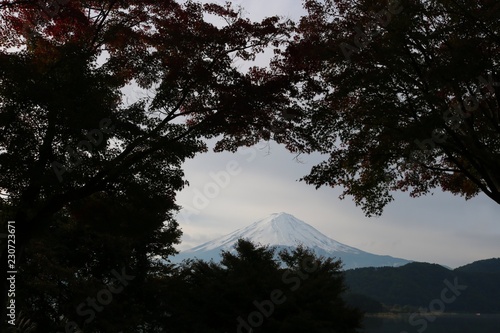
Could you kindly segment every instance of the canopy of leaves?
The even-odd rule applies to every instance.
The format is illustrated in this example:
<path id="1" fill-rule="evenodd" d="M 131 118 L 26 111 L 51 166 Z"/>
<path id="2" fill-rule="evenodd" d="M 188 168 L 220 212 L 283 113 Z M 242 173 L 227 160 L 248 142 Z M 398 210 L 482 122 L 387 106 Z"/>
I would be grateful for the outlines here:
<path id="1" fill-rule="evenodd" d="M 231 8 L 187 2 L 182 5 L 172 1 L 84 1 L 70 1 L 49 10 L 44 1 L 2 1 L 0 21 L 0 129 L 2 134 L 0 154 L 0 188 L 9 202 L 24 211 L 30 206 L 30 213 L 22 213 L 16 220 L 35 220 L 58 211 L 69 202 L 106 188 L 118 190 L 125 174 L 156 184 L 158 190 L 167 188 L 182 161 L 205 149 L 201 137 L 225 136 L 222 146 L 234 138 L 240 144 L 251 144 L 260 138 L 274 100 L 279 101 L 272 84 L 262 84 L 258 72 L 243 73 L 237 69 L 236 61 L 251 59 L 266 46 L 278 43 L 285 30 L 275 17 L 253 24 Z M 125 102 L 123 89 L 132 85 L 142 88 L 147 96 L 132 104 Z M 205 21 L 204 16 L 213 15 L 226 22 L 221 28 Z M 178 181 L 173 184 L 177 189 L 183 185 Z"/>
<path id="2" fill-rule="evenodd" d="M 415 0 L 385 1 L 312 0 L 304 2 L 308 13 L 299 24 L 296 37 L 274 62 L 275 73 L 290 76 L 290 91 L 297 93 L 301 117 L 293 120 L 296 126 L 284 140 L 298 152 L 318 151 L 330 155 L 327 160 L 313 168 L 304 180 L 319 187 L 324 185 L 344 187 L 344 195 L 352 195 L 356 203 L 362 206 L 367 215 L 380 214 L 386 204 L 392 200 L 391 190 L 410 191 L 412 196 L 420 196 L 439 186 L 442 190 L 470 198 L 481 192 L 500 204 L 500 38 L 500 6 L 496 0 L 427 1 Z"/>
<path id="3" fill-rule="evenodd" d="M 164 218 L 176 210 L 175 193 L 186 184 L 181 166 L 184 161 L 207 149 L 203 139 L 216 137 L 220 139 L 219 149 L 233 149 L 240 145 L 250 144 L 269 136 L 271 112 L 278 109 L 285 96 L 279 93 L 280 83 L 265 79 L 266 73 L 251 68 L 248 72 L 238 69 L 241 63 L 252 59 L 267 47 L 277 47 L 286 36 L 289 24 L 272 17 L 254 23 L 229 5 L 202 4 L 189 1 L 76 1 L 72 0 L 46 1 L 31 0 L 23 1 L 0 0 L 0 197 L 2 208 L 2 221 L 15 220 L 19 263 L 26 243 L 44 233 L 57 220 L 70 220 L 75 224 L 82 215 L 89 219 L 89 210 L 93 212 L 94 228 L 106 228 L 107 220 L 106 205 L 113 205 L 135 190 L 143 196 L 135 202 L 136 227 L 128 233 L 157 230 L 144 223 L 140 212 L 147 211 L 148 205 L 160 205 L 159 215 Z M 129 102 L 126 92 L 137 90 L 138 99 Z M 5 247 L 1 256 L 2 266 L 7 264 Z M 7 267 L 0 274 L 5 288 Z"/>

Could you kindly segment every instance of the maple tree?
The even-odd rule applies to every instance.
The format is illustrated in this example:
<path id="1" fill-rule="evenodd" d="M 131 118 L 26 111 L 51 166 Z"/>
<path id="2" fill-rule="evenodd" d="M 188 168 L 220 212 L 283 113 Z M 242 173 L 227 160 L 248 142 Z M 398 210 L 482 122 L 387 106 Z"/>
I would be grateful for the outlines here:
<path id="1" fill-rule="evenodd" d="M 4 222 L 13 219 L 16 224 L 16 245 L 18 264 L 26 244 L 50 225 L 54 214 L 78 215 L 71 204 L 97 194 L 119 197 L 130 184 L 137 183 L 154 193 L 162 193 L 165 211 L 174 210 L 175 193 L 186 184 L 181 167 L 184 160 L 206 150 L 204 138 L 219 138 L 218 149 L 234 149 L 237 145 L 250 144 L 270 136 L 272 112 L 281 108 L 286 97 L 279 92 L 284 83 L 267 79 L 265 72 L 254 69 L 245 72 L 237 68 L 241 62 L 249 61 L 269 46 L 277 47 L 286 36 L 289 24 L 273 17 L 257 22 L 250 21 L 229 5 L 203 4 L 188 1 L 181 4 L 175 1 L 76 1 L 70 0 L 28 1 L 5 1 L 0 1 L 0 182 L 2 212 L 2 230 L 6 230 Z M 2 248 L 2 280 L 6 289 L 7 250 Z M 132 102 L 127 102 L 126 90 L 137 89 L 143 96 Z"/>
<path id="2" fill-rule="evenodd" d="M 412 0 L 392 1 L 309 0 L 304 2 L 308 13 L 300 20 L 294 39 L 275 60 L 272 70 L 291 79 L 289 90 L 297 101 L 295 107 L 301 115 L 292 121 L 293 129 L 279 139 L 296 152 L 318 151 L 330 156 L 302 179 L 318 187 L 326 185 L 345 189 L 342 196 L 351 195 L 357 205 L 361 205 L 367 215 L 379 215 L 393 198 L 391 191 L 410 191 L 411 196 L 423 195 L 437 188 L 470 198 L 481 192 L 500 205 L 500 38 L 500 3 L 489 0 L 461 0 L 431 1 Z"/>

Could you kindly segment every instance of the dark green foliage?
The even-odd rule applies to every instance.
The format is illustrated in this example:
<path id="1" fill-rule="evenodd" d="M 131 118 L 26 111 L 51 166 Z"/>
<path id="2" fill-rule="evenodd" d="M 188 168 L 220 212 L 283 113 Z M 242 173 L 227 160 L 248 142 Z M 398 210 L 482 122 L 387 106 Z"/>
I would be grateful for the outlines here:
<path id="1" fill-rule="evenodd" d="M 454 270 L 460 272 L 479 273 L 491 273 L 500 274 L 500 258 L 494 258 L 488 259 L 477 261 L 457 268 Z"/>
<path id="2" fill-rule="evenodd" d="M 240 240 L 235 248 L 236 253 L 224 252 L 221 264 L 209 263 L 201 261 L 186 261 L 177 276 L 183 286 L 180 291 L 184 297 L 179 297 L 172 310 L 172 320 L 177 317 L 176 325 L 182 325 L 182 332 L 220 332 L 237 330 L 241 321 L 249 322 L 249 317 L 252 313 L 268 311 L 266 315 L 261 314 L 262 322 L 254 327 L 252 332 L 354 332 L 361 322 L 361 314 L 357 310 L 348 307 L 340 296 L 345 290 L 342 274 L 340 270 L 340 262 L 316 257 L 310 252 L 300 248 L 291 253 L 280 253 L 281 258 L 287 263 L 282 268 L 274 257 L 274 250 L 264 247 L 258 247 L 247 241 Z M 248 328 L 241 326 L 239 332 L 248 332 Z M 260 310 L 256 304 L 260 304 L 267 310 Z M 279 301 L 274 304 L 273 299 Z"/>
<path id="3" fill-rule="evenodd" d="M 114 196 L 110 193 L 102 192 L 70 205 L 69 209 L 54 217 L 50 228 L 31 241 L 26 250 L 26 261 L 20 267 L 18 277 L 18 309 L 23 309 L 27 317 L 37 324 L 37 332 L 66 332 L 67 322 L 73 322 L 85 332 L 133 332 L 146 323 L 150 326 L 158 325 L 157 321 L 162 319 L 160 308 L 162 300 L 156 295 L 163 287 L 163 281 L 171 269 L 167 266 L 158 264 L 157 256 L 165 259 L 174 252 L 172 245 L 179 241 L 180 233 L 175 222 L 167 211 L 175 207 L 168 197 L 144 192 L 144 188 L 136 184 L 129 184 L 130 192 Z M 111 292 L 112 300 L 107 304 L 97 303 L 100 310 L 93 310 L 87 301 L 89 297 L 99 299 L 100 294 L 112 288 L 120 292 Z M 127 276 L 124 282 L 116 281 L 116 274 Z M 149 199 L 143 206 L 139 205 L 145 197 Z"/>
<path id="4" fill-rule="evenodd" d="M 418 307 L 426 308 L 432 300 L 441 299 L 442 291 L 448 286 L 444 283 L 445 279 L 453 285 L 456 278 L 458 284 L 466 286 L 466 290 L 460 290 L 460 295 L 452 302 L 446 305 L 445 312 L 468 312 L 495 313 L 500 311 L 500 285 L 499 262 L 497 258 L 473 263 L 454 270 L 450 270 L 436 264 L 420 263 L 411 263 L 401 267 L 363 268 L 345 271 L 346 284 L 353 293 L 364 295 L 385 305 L 387 309 L 408 306 L 414 309 Z M 484 266 L 492 271 L 485 271 Z"/>
<path id="5" fill-rule="evenodd" d="M 290 253 L 279 253 L 286 266 L 280 266 L 273 249 L 257 246 L 247 241 L 239 240 L 234 252 L 224 252 L 221 264 L 199 261 L 187 261 L 177 268 L 166 263 L 160 264 L 152 257 L 161 253 L 165 256 L 172 252 L 172 247 L 152 248 L 143 244 L 154 244 L 161 238 L 169 244 L 175 243 L 179 235 L 174 222 L 162 230 L 146 231 L 134 236 L 128 235 L 127 228 L 133 224 L 131 220 L 124 220 L 111 209 L 106 216 L 118 227 L 113 230 L 90 228 L 91 221 L 82 216 L 77 223 L 63 216 L 54 222 L 51 230 L 29 245 L 26 255 L 27 259 L 19 274 L 19 306 L 30 320 L 37 324 L 37 333 L 64 331 L 69 322 L 73 322 L 85 332 L 136 332 L 141 329 L 145 332 L 234 332 L 239 326 L 238 318 L 247 322 L 251 313 L 262 313 L 262 323 L 254 328 L 253 332 L 355 332 L 361 322 L 361 312 L 347 305 L 341 296 L 345 291 L 340 261 L 315 257 L 311 252 L 300 248 Z M 121 292 L 114 294 L 111 302 L 102 306 L 101 312 L 93 310 L 95 317 L 90 318 L 88 298 L 96 298 L 102 290 L 108 289 L 114 276 L 111 270 L 122 271 L 131 277 Z M 84 316 L 77 310 L 82 303 L 86 304 Z M 243 327 L 240 332 L 248 332 Z"/>
<path id="6" fill-rule="evenodd" d="M 344 299 L 348 305 L 357 308 L 362 311 L 366 313 L 379 313 L 384 312 L 385 308 L 381 303 L 367 296 L 359 294 L 353 293 L 347 293 L 344 295 Z"/>

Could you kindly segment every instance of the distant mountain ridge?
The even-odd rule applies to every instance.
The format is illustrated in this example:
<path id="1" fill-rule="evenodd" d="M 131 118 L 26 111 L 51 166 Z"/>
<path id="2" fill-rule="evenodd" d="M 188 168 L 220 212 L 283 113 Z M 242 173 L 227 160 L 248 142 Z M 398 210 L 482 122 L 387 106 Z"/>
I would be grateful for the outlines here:
<path id="1" fill-rule="evenodd" d="M 456 271 L 474 273 L 490 273 L 500 274 L 500 258 L 493 258 L 489 259 L 481 260 L 456 268 Z"/>
<path id="2" fill-rule="evenodd" d="M 310 225 L 285 212 L 272 214 L 246 227 L 237 230 L 229 234 L 180 253 L 171 260 L 175 262 L 179 262 L 185 259 L 194 258 L 205 260 L 213 259 L 216 263 L 221 260 L 220 251 L 232 251 L 238 239 L 247 239 L 257 244 L 273 246 L 277 250 L 291 249 L 301 245 L 310 249 L 320 256 L 340 258 L 344 265 L 344 269 L 364 267 L 401 266 L 411 261 L 384 255 L 372 254 L 336 241 L 328 237 Z"/>
<path id="3" fill-rule="evenodd" d="M 430 302 L 441 298 L 445 289 L 454 289 L 455 296 L 452 301 L 446 302 L 445 312 L 490 313 L 500 313 L 500 258 L 479 261 L 451 270 L 436 264 L 415 262 L 399 267 L 365 268 L 354 269 L 345 271 L 345 281 L 350 293 L 363 296 L 384 305 L 389 308 L 398 308 L 409 307 L 415 309 L 429 307 Z"/>

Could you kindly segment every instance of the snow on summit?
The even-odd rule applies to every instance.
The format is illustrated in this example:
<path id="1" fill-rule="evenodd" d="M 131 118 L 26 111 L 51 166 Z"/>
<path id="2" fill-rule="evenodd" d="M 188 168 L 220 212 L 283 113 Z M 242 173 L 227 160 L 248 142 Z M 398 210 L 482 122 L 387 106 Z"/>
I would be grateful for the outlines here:
<path id="1" fill-rule="evenodd" d="M 234 244 L 240 238 L 249 239 L 256 243 L 264 245 L 270 244 L 271 245 L 294 246 L 303 245 L 310 248 L 317 247 L 329 251 L 360 252 L 358 250 L 340 243 L 326 236 L 310 225 L 287 213 L 282 212 L 272 214 L 256 222 L 245 228 L 236 231 L 223 238 Z"/>
<path id="2" fill-rule="evenodd" d="M 236 243 L 238 239 L 247 239 L 257 244 L 274 246 L 278 249 L 290 249 L 302 245 L 312 250 L 318 255 L 329 257 L 341 258 L 344 263 L 344 268 L 349 268 L 373 266 L 398 266 L 409 262 L 409 261 L 388 256 L 381 256 L 368 253 L 333 240 L 305 222 L 285 212 L 274 213 L 246 227 L 237 230 L 229 234 L 180 253 L 171 260 L 174 262 L 179 262 L 184 259 L 191 258 L 219 261 L 221 250 L 231 251 Z"/>

